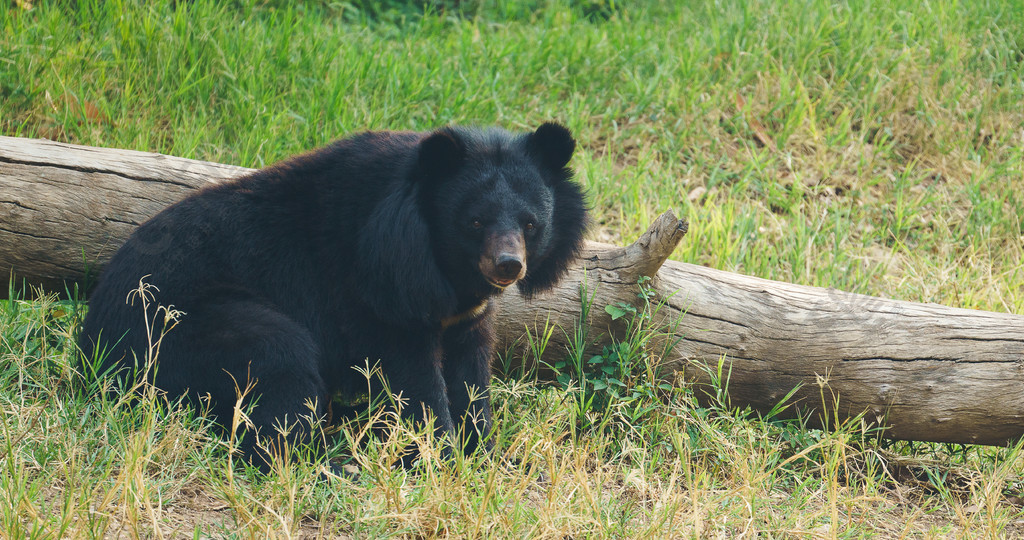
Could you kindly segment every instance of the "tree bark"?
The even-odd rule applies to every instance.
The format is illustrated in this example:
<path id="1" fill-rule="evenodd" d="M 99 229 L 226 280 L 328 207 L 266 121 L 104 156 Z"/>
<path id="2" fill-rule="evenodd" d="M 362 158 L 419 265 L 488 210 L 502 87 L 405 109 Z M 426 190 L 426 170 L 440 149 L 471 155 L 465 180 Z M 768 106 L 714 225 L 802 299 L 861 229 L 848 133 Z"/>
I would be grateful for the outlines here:
<path id="1" fill-rule="evenodd" d="M 189 192 L 206 184 L 240 176 L 250 169 L 135 151 L 105 149 L 22 138 L 0 137 L 0 271 L 5 275 L 12 273 L 32 285 L 42 285 L 61 293 L 65 286 L 95 275 L 137 226 Z M 7 294 L 6 287 L 0 287 L 0 299 Z"/>
<path id="2" fill-rule="evenodd" d="M 574 326 L 579 323 L 584 288 L 589 302 L 590 351 L 599 351 L 601 340 L 622 339 L 625 326 L 604 312 L 605 305 L 637 301 L 637 278 L 647 274 L 662 303 L 658 319 L 671 329 L 666 339 L 679 340 L 663 361 L 668 373 L 679 372 L 700 390 L 709 388 L 720 364 L 731 405 L 767 412 L 798 385 L 791 402 L 839 421 L 867 412 L 866 420 L 886 426 L 885 436 L 898 439 L 1003 445 L 1024 436 L 1024 316 L 891 300 L 750 277 L 674 261 L 665 261 L 686 232 L 686 223 L 666 213 L 637 242 L 623 248 L 589 241 L 579 262 L 553 291 L 528 300 L 511 291 L 500 297 L 498 341 L 517 356 L 534 361 L 526 334 L 541 336 L 554 327 L 541 359 L 550 363 L 565 356 Z M 0 271 L 13 273 L 21 280 L 59 290 L 96 274 L 136 226 L 196 187 L 243 175 L 248 169 L 141 152 L 84 147 L 47 141 L 0 137 Z"/>

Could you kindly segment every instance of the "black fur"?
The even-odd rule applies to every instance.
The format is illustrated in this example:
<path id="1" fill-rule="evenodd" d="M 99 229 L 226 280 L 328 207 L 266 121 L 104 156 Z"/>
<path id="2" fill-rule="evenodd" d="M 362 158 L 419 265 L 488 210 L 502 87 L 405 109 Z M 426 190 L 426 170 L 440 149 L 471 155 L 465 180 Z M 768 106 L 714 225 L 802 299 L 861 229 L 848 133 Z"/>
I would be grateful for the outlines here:
<path id="1" fill-rule="evenodd" d="M 438 432 L 453 438 L 467 413 L 480 420 L 464 442 L 471 452 L 490 429 L 489 400 L 469 404 L 468 385 L 487 393 L 493 344 L 493 308 L 478 308 L 501 290 L 484 276 L 486 235 L 517 239 L 525 246 L 525 272 L 517 285 L 527 295 L 552 287 L 580 248 L 586 221 L 584 200 L 567 166 L 575 145 L 569 131 L 555 124 L 544 124 L 534 133 L 516 135 L 496 129 L 445 128 L 432 133 L 371 132 L 344 139 L 322 149 L 193 194 L 141 225 L 109 263 L 92 298 L 79 343 L 87 358 L 98 348 L 109 352 L 103 367 L 125 374 L 145 356 L 147 341 L 140 304 L 128 305 L 125 300 L 142 278 L 159 289 L 155 302 L 185 312 L 180 321 L 162 340 L 153 383 L 173 398 L 182 396 L 195 403 L 209 399 L 210 412 L 225 428 L 229 425 L 238 387 L 252 381 L 259 400 L 251 417 L 262 435 L 273 434 L 273 425 L 312 414 L 322 417 L 331 395 L 358 393 L 366 384 L 352 367 L 379 360 L 393 390 L 410 401 L 405 411 L 418 421 L 424 420 L 424 404 L 435 417 Z M 267 461 L 251 436 L 242 440 L 247 457 Z M 310 425 L 300 423 L 289 437 L 292 443 L 307 439 Z"/>

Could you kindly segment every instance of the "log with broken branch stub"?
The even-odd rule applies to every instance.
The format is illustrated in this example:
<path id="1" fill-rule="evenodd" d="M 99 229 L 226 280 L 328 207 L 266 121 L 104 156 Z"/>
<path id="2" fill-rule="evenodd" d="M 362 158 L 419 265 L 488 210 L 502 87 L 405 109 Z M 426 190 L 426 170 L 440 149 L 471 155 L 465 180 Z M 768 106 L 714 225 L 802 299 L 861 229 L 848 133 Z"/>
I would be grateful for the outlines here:
<path id="1" fill-rule="evenodd" d="M 563 359 L 573 326 L 579 322 L 582 284 L 593 302 L 588 321 L 596 350 L 600 348 L 598 336 L 622 338 L 623 326 L 604 311 L 604 305 L 637 301 L 637 279 L 647 274 L 664 305 L 658 315 L 673 325 L 669 338 L 679 341 L 663 363 L 699 389 L 707 388 L 719 366 L 727 376 L 730 405 L 768 412 L 796 386 L 792 404 L 841 420 L 865 413 L 866 420 L 886 426 L 885 436 L 898 439 L 1004 445 L 1024 436 L 1024 320 L 1023 316 L 885 299 L 833 290 L 778 282 L 667 260 L 686 231 L 686 223 L 667 212 L 658 218 L 638 241 L 626 247 L 588 242 L 578 263 L 555 289 L 528 301 L 511 291 L 500 297 L 499 341 L 514 352 L 527 351 L 526 329 L 536 336 L 553 327 L 543 361 Z M 249 169 L 142 152 L 86 147 L 41 140 L 0 137 L 0 272 L 59 292 L 96 274 L 137 225 L 196 188 L 245 174 Z"/>

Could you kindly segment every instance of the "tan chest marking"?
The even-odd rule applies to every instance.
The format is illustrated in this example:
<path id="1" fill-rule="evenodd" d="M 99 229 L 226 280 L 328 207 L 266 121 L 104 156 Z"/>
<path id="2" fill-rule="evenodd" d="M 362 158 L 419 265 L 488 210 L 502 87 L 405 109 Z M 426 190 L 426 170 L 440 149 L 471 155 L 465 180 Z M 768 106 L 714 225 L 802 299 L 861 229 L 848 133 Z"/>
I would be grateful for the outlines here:
<path id="1" fill-rule="evenodd" d="M 446 329 L 457 324 L 474 319 L 483 315 L 488 307 L 488 301 L 484 300 L 479 304 L 469 309 L 446 318 L 442 319 L 441 323 L 442 329 Z"/>

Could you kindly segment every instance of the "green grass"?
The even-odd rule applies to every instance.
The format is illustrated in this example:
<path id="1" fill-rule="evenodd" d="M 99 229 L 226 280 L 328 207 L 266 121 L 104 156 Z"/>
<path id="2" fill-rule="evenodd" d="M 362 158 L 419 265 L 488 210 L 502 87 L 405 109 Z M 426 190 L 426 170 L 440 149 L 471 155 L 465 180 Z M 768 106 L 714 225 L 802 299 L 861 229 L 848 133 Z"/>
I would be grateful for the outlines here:
<path id="1" fill-rule="evenodd" d="M 30 11 L 9 2 L 0 11 L 0 134 L 142 150 L 249 166 L 265 165 L 360 129 L 426 129 L 447 123 L 492 124 L 522 129 L 553 118 L 573 128 L 581 145 L 574 162 L 595 211 L 592 239 L 629 242 L 660 212 L 671 208 L 690 219 L 690 231 L 673 258 L 768 278 L 904 299 L 1024 314 L 1024 2 L 931 2 L 603 2 L 531 1 L 431 3 L 444 9 L 422 18 L 415 3 L 158 2 L 38 1 Z M 323 486 L 310 466 L 296 465 L 265 481 L 226 468 L 223 444 L 207 436 L 201 421 L 153 402 L 137 411 L 95 399 L 71 368 L 71 338 L 84 306 L 72 303 L 0 301 L 0 536 L 35 538 L 121 536 L 365 536 L 676 537 L 1010 537 L 1023 534 L 1024 461 L 1018 452 L 980 447 L 878 442 L 852 425 L 828 434 L 719 407 L 700 407 L 684 387 L 669 391 L 648 386 L 643 369 L 623 375 L 642 395 L 631 405 L 605 395 L 591 401 L 525 381 L 499 382 L 496 401 L 500 453 L 537 465 L 535 474 L 487 460 L 440 465 L 415 475 L 387 468 L 386 440 L 356 451 L 368 472 L 355 485 Z M 629 406 L 653 407 L 654 414 L 625 414 Z"/>

